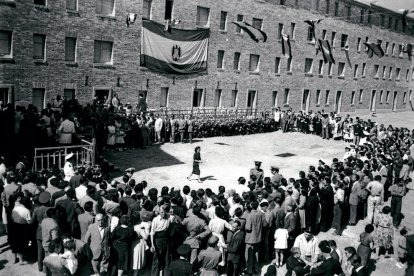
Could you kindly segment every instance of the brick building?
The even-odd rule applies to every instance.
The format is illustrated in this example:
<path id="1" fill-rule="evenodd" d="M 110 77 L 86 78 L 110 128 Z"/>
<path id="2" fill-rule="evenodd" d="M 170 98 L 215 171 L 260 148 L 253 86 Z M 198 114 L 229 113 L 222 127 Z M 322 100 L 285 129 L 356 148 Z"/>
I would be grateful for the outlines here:
<path id="1" fill-rule="evenodd" d="M 402 26 L 400 13 L 364 1 L 338 0 L 143 0 L 0 0 L 0 100 L 4 102 L 29 103 L 42 107 L 58 94 L 76 98 L 82 103 L 90 102 L 95 94 L 100 97 L 117 93 L 122 102 L 136 104 L 139 93 L 145 94 L 150 108 L 190 109 L 194 107 L 252 108 L 269 109 L 275 106 L 301 109 L 352 112 L 356 110 L 399 110 L 409 108 L 414 88 L 414 65 L 402 51 L 402 45 L 412 42 L 414 32 Z M 181 20 L 177 28 L 209 27 L 211 31 L 209 46 L 208 71 L 202 74 L 188 75 L 164 75 L 153 72 L 140 66 L 141 17 L 163 23 L 169 17 Z M 315 43 L 304 20 L 324 18 L 317 26 L 316 37 L 324 37 L 332 43 L 336 64 L 323 64 L 321 54 L 315 56 Z M 245 21 L 262 28 L 268 35 L 267 43 L 256 43 L 234 25 L 232 21 Z M 373 42 L 380 41 L 386 55 L 380 59 L 375 56 L 369 59 L 364 50 L 366 41 Z M 291 36 L 293 59 L 283 58 L 280 35 L 282 31 Z M 128 28 L 125 23 L 128 12 L 138 14 L 138 20 Z M 348 64 L 344 53 L 348 46 L 352 69 Z"/>

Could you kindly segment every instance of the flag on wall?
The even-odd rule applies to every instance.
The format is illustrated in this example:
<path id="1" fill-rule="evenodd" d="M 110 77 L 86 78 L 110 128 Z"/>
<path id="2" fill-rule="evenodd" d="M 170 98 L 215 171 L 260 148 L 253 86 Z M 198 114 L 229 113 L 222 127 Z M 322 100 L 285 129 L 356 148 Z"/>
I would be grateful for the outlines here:
<path id="1" fill-rule="evenodd" d="M 384 56 L 384 51 L 382 49 L 380 44 L 372 43 L 373 42 L 369 43 L 364 42 L 364 44 L 367 48 L 368 57 L 371 58 L 374 54 L 381 58 L 382 57 Z"/>
<path id="2" fill-rule="evenodd" d="M 261 30 L 256 28 L 249 24 L 245 22 L 231 22 L 234 24 L 238 26 L 248 34 L 254 41 L 258 43 L 260 41 L 266 42 L 267 38 L 267 37 L 266 33 Z"/>
<path id="3" fill-rule="evenodd" d="M 318 20 L 305 20 L 304 22 L 308 24 L 312 28 L 313 38 L 314 39 L 316 40 L 316 30 L 315 32 L 316 27 L 315 29 L 316 24 L 318 24 L 324 19 L 320 19 Z"/>
<path id="4" fill-rule="evenodd" d="M 291 49 L 290 39 L 289 35 L 283 34 L 282 32 L 282 54 L 287 58 L 292 58 L 292 54 Z"/>
<path id="5" fill-rule="evenodd" d="M 324 63 L 331 63 L 335 64 L 335 60 L 332 53 L 332 50 L 328 41 L 326 40 L 324 40 L 318 39 L 317 51 L 316 53 L 317 55 L 320 50 L 322 52 Z"/>
<path id="6" fill-rule="evenodd" d="M 187 30 L 171 28 L 168 32 L 164 31 L 165 25 L 149 20 L 143 20 L 142 34 L 141 39 L 141 47 L 140 64 L 152 70 L 168 74 L 189 74 L 201 72 L 207 70 L 207 66 L 208 46 L 210 30 L 208 29 Z"/>

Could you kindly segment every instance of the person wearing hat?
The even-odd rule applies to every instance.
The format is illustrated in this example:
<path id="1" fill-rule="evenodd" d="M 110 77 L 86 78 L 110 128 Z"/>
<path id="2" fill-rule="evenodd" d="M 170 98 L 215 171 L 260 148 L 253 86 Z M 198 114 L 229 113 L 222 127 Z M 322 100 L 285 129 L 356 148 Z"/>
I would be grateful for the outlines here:
<path id="1" fill-rule="evenodd" d="M 343 271 L 339 262 L 339 261 L 331 257 L 331 249 L 327 244 L 323 243 L 325 241 L 323 241 L 319 244 L 320 246 L 320 252 L 321 250 L 323 257 L 324 255 L 324 260 L 319 266 L 311 268 L 309 275 L 342 275 Z"/>
<path id="2" fill-rule="evenodd" d="M 179 259 L 172 262 L 171 263 L 168 270 L 168 275 L 173 276 L 188 276 L 192 275 L 192 265 L 188 262 L 187 258 L 191 250 L 191 247 L 187 244 L 182 244 L 177 248 L 177 252 L 180 257 L 179 258 Z"/>
<path id="3" fill-rule="evenodd" d="M 217 276 L 219 275 L 218 270 L 218 266 L 221 260 L 222 256 L 221 252 L 217 249 L 217 245 L 219 241 L 219 238 L 213 235 L 209 238 L 208 242 L 208 246 L 206 250 L 201 250 L 198 256 L 198 261 L 201 265 L 201 271 L 200 276 Z"/>
<path id="4" fill-rule="evenodd" d="M 346 146 L 345 148 L 345 152 L 343 157 L 342 160 L 344 162 L 346 162 L 348 158 L 352 156 L 351 149 L 350 147 Z"/>
<path id="5" fill-rule="evenodd" d="M 125 170 L 126 174 L 124 175 L 128 176 L 129 179 L 132 177 L 135 171 L 135 168 L 131 167 L 129 168 L 128 168 Z"/>
<path id="6" fill-rule="evenodd" d="M 264 172 L 263 171 L 260 167 L 262 162 L 260 161 L 255 161 L 255 167 L 251 169 L 250 168 L 250 172 L 249 176 L 254 175 L 256 176 L 256 183 L 260 185 L 262 183 L 263 183 Z"/>
<path id="7" fill-rule="evenodd" d="M 236 276 L 240 275 L 242 262 L 243 250 L 244 245 L 245 235 L 244 231 L 242 231 L 241 222 L 235 219 L 231 224 L 234 230 L 234 232 L 229 241 L 227 247 L 228 255 L 227 266 L 226 271 L 228 276 Z"/>
<path id="8" fill-rule="evenodd" d="M 283 175 L 279 173 L 279 167 L 278 167 L 274 165 L 272 165 L 271 168 L 271 175 L 272 173 L 271 182 L 273 184 L 280 184 L 283 177 Z"/>
<path id="9" fill-rule="evenodd" d="M 66 155 L 65 160 L 65 164 L 63 169 L 64 173 L 64 180 L 66 181 L 70 181 L 71 177 L 73 177 L 75 174 L 74 167 L 73 169 L 72 159 L 74 155 L 72 154 L 74 153 L 69 153 L 71 154 Z"/>
<path id="10" fill-rule="evenodd" d="M 290 251 L 291 251 L 291 256 L 287 259 L 286 263 L 286 267 L 287 271 L 286 276 L 292 276 L 294 271 L 295 274 L 300 276 L 305 275 L 309 272 L 310 268 L 301 258 L 301 252 L 299 247 L 292 247 Z"/>

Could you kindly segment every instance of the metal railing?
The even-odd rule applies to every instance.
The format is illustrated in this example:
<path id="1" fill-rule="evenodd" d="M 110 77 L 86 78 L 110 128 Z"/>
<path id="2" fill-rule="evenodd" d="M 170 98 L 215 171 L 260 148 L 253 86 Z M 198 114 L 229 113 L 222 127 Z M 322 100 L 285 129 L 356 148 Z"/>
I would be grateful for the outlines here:
<path id="1" fill-rule="evenodd" d="M 63 146 L 53 147 L 35 148 L 34 150 L 33 171 L 41 171 L 47 169 L 49 169 L 53 166 L 57 165 L 61 170 L 65 163 L 65 156 L 68 154 L 73 153 L 74 157 L 73 165 L 92 166 L 95 164 L 96 140 L 94 139 L 90 142 L 86 140 L 82 139 L 80 145 Z"/>

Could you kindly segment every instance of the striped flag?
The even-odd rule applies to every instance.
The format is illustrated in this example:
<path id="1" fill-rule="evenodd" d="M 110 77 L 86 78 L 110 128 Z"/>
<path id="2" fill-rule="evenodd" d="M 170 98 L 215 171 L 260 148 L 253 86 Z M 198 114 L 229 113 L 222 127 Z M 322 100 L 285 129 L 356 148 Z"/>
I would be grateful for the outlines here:
<path id="1" fill-rule="evenodd" d="M 287 58 L 292 58 L 292 54 L 291 49 L 290 39 L 289 35 L 283 34 L 282 32 L 282 54 Z"/>
<path id="2" fill-rule="evenodd" d="M 318 43 L 316 55 L 320 51 L 322 52 L 324 63 L 331 63 L 335 64 L 335 60 L 332 53 L 332 50 L 328 41 L 326 40 L 324 40 L 318 39 Z"/>
<path id="3" fill-rule="evenodd" d="M 143 20 L 140 63 L 143 66 L 155 71 L 168 74 L 189 74 L 201 72 L 207 70 L 208 45 L 210 32 L 209 29 L 185 30 L 172 28 L 167 32 L 164 31 L 165 25 L 149 20 Z"/>
<path id="4" fill-rule="evenodd" d="M 382 57 L 384 56 L 384 51 L 382 49 L 380 44 L 372 43 L 368 43 L 364 42 L 364 44 L 367 48 L 368 57 L 371 58 L 374 54 L 381 58 Z"/>
<path id="5" fill-rule="evenodd" d="M 258 43 L 260 41 L 266 42 L 267 38 L 267 37 L 266 33 L 261 30 L 254 27 L 246 22 L 231 22 L 236 25 L 246 32 L 254 41 Z"/>

